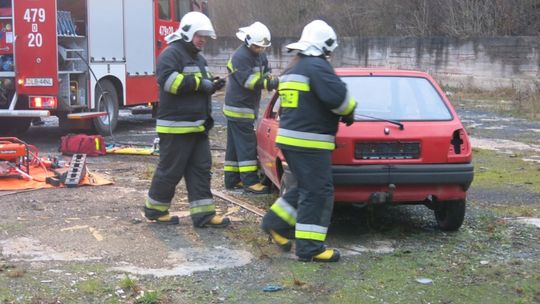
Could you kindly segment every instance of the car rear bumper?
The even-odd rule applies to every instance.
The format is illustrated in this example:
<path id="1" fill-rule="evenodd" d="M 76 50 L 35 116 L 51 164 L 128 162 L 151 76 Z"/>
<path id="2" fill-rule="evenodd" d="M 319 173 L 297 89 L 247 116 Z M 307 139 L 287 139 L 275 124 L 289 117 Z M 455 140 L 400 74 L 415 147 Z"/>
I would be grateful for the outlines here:
<path id="1" fill-rule="evenodd" d="M 335 187 L 344 186 L 386 185 L 393 184 L 399 188 L 399 185 L 458 185 L 462 187 L 465 192 L 473 181 L 474 171 L 474 166 L 470 163 L 464 164 L 434 164 L 412 165 L 357 165 L 353 166 L 341 165 L 335 165 L 332 167 L 334 183 Z"/>

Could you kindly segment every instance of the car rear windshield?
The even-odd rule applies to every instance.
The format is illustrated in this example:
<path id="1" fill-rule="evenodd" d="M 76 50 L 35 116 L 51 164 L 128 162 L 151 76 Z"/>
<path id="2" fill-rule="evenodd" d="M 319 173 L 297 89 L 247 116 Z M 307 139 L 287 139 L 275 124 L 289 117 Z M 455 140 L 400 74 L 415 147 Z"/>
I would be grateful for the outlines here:
<path id="1" fill-rule="evenodd" d="M 452 116 L 441 97 L 433 86 L 427 79 L 418 77 L 380 76 L 348 76 L 341 79 L 346 83 L 350 93 L 357 100 L 357 107 L 355 111 L 355 120 L 368 120 L 376 118 L 404 121 L 447 120 L 451 120 Z"/>

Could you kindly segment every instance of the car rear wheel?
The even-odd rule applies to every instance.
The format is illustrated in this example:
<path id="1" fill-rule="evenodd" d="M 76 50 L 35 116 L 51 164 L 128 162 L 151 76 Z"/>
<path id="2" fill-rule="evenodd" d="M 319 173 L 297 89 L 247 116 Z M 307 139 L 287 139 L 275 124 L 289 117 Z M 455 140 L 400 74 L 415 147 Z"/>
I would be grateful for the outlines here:
<path id="1" fill-rule="evenodd" d="M 297 182 L 292 173 L 289 169 L 285 169 L 282 175 L 280 182 L 280 187 L 279 196 L 281 197 L 292 188 L 297 186 Z"/>
<path id="2" fill-rule="evenodd" d="M 465 200 L 458 200 L 456 201 L 449 201 L 441 202 L 435 207 L 434 211 L 437 222 L 440 229 L 447 231 L 455 231 L 459 229 L 464 221 L 464 217 L 466 208 L 466 204 Z"/>

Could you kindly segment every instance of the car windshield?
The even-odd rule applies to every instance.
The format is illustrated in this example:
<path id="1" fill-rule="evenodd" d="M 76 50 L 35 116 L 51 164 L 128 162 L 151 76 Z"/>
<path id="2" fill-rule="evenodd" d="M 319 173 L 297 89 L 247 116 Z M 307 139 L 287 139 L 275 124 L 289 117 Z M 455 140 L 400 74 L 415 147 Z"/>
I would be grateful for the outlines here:
<path id="1" fill-rule="evenodd" d="M 350 93 L 356 100 L 358 105 L 355 111 L 355 120 L 369 120 L 375 118 L 403 121 L 428 120 L 451 120 L 452 116 L 439 94 L 427 79 L 419 77 L 379 76 L 345 76 L 341 79 L 346 83 Z"/>

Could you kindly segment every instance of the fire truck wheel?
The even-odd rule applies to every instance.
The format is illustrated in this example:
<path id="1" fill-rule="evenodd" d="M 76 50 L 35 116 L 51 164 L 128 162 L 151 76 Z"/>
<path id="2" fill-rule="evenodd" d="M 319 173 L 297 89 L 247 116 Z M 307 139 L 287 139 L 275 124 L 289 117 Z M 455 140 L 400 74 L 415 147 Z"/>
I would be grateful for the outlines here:
<path id="1" fill-rule="evenodd" d="M 0 118 L 0 136 L 17 136 L 21 135 L 26 132 L 29 128 L 31 123 L 31 118 L 24 118 L 20 117 L 14 118 Z"/>
<path id="2" fill-rule="evenodd" d="M 93 119 L 94 130 L 98 133 L 105 136 L 108 135 L 115 130 L 118 122 L 119 110 L 119 104 L 118 95 L 114 85 L 111 81 L 104 79 L 106 80 L 100 80 L 95 92 L 95 102 L 97 111 L 107 112 L 109 115 L 98 117 Z"/>

